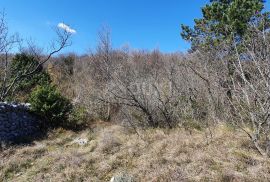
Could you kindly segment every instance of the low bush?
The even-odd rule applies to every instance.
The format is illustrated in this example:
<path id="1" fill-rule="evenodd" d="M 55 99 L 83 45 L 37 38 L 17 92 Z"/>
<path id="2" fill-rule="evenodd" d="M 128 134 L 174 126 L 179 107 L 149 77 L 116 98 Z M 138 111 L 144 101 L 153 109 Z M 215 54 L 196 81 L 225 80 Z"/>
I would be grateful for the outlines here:
<path id="1" fill-rule="evenodd" d="M 39 86 L 31 93 L 29 101 L 30 101 L 31 105 L 31 110 L 39 115 L 47 121 L 50 126 L 57 126 L 61 125 L 66 121 L 67 121 L 68 117 L 72 110 L 72 105 L 69 100 L 62 96 L 57 90 L 54 86 L 48 85 L 44 85 L 46 86 Z"/>
<path id="2" fill-rule="evenodd" d="M 68 122 L 67 125 L 72 127 L 85 126 L 86 126 L 91 119 L 92 118 L 88 117 L 88 114 L 85 107 L 79 106 L 74 106 L 69 116 Z"/>

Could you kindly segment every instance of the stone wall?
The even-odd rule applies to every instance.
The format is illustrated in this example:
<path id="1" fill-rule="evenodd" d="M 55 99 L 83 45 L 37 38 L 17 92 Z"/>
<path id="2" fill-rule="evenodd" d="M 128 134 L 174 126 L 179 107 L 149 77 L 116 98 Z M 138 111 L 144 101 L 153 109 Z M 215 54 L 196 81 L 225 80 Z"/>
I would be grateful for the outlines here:
<path id="1" fill-rule="evenodd" d="M 31 138 L 37 135 L 40 131 L 40 122 L 38 118 L 32 113 L 29 110 L 30 105 L 28 104 L 13 104 L 1 103 L 0 101 L 0 142 L 3 143 L 23 142 L 23 141 Z"/>

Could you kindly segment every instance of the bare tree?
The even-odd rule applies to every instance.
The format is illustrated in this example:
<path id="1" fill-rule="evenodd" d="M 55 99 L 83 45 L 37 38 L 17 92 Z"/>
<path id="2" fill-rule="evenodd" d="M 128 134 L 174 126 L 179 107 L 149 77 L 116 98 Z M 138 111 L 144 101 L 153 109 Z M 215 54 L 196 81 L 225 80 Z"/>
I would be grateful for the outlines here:
<path id="1" fill-rule="evenodd" d="M 70 41 L 71 33 L 65 30 L 61 29 L 60 28 L 56 29 L 57 39 L 52 43 L 51 47 L 51 51 L 45 56 L 40 56 L 36 51 L 33 46 L 30 46 L 29 49 L 33 55 L 35 55 L 37 60 L 39 61 L 39 64 L 35 66 L 31 66 L 22 73 L 16 75 L 12 75 L 12 77 L 9 77 L 8 74 L 9 71 L 8 66 L 9 59 L 8 55 L 10 50 L 14 48 L 15 48 L 15 43 L 18 43 L 18 39 L 14 36 L 9 36 L 8 33 L 8 29 L 6 24 L 4 14 L 0 20 L 1 24 L 0 25 L 0 44 L 1 52 L 4 56 L 3 60 L 4 60 L 3 80 L 2 81 L 0 87 L 0 101 L 4 101 L 9 94 L 13 92 L 13 91 L 21 80 L 36 73 L 45 63 L 49 61 L 52 56 L 59 52 L 66 47 L 70 45 Z"/>
<path id="2" fill-rule="evenodd" d="M 269 50 L 270 36 L 268 32 L 259 30 L 256 26 L 252 26 L 249 39 L 245 41 L 242 49 L 246 50 L 240 52 L 238 47 L 234 44 L 236 61 L 234 65 L 237 75 L 237 77 L 232 77 L 234 95 L 232 104 L 237 112 L 234 118 L 235 124 L 250 137 L 258 151 L 265 156 L 269 155 L 270 147 L 270 76 L 270 57 Z"/>
<path id="3" fill-rule="evenodd" d="M 5 20 L 5 16 L 6 16 L 4 12 L 1 12 L 0 15 L 0 49 L 1 67 L 0 74 L 1 72 L 0 85 L 0 100 L 1 102 L 4 98 L 4 95 L 6 95 L 6 91 L 8 79 L 8 74 L 9 70 L 8 69 L 9 57 L 9 53 L 14 47 L 20 41 L 17 35 L 11 35 L 10 37 L 6 21 Z"/>

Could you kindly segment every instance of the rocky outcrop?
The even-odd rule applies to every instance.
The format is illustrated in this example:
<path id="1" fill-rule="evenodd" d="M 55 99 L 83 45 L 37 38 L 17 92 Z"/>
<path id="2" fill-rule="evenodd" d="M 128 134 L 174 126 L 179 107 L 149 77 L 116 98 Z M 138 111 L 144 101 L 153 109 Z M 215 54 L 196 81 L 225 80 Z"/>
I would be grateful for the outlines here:
<path id="1" fill-rule="evenodd" d="M 30 112 L 30 104 L 14 104 L 0 103 L 0 142 L 2 143 L 6 143 L 23 142 L 33 137 L 38 135 L 40 131 L 40 123 L 41 123 L 37 116 Z"/>

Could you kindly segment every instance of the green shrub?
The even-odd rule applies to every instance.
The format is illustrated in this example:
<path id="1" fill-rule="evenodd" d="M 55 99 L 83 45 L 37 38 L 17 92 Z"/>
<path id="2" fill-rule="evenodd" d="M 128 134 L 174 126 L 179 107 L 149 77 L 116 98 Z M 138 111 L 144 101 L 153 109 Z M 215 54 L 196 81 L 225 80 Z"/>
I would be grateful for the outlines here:
<path id="1" fill-rule="evenodd" d="M 88 114 L 86 108 L 81 106 L 78 106 L 74 107 L 70 115 L 69 120 L 69 124 L 74 125 L 79 125 L 88 124 L 86 123 L 88 119 Z"/>
<path id="2" fill-rule="evenodd" d="M 49 74 L 44 70 L 42 66 L 40 66 L 36 71 L 36 72 L 19 80 L 19 81 L 16 86 L 16 90 L 13 91 L 13 95 L 10 95 L 9 100 L 13 100 L 12 101 L 16 100 L 22 102 L 26 102 L 24 101 L 28 99 L 30 93 L 35 87 L 39 85 L 50 84 L 51 80 Z M 21 54 L 16 54 L 11 63 L 10 68 L 11 74 L 10 72 L 11 78 L 11 82 L 15 77 L 23 75 L 26 72 L 30 70 L 34 70 L 39 64 L 38 60 L 33 56 L 26 53 L 19 53 Z"/>
<path id="3" fill-rule="evenodd" d="M 31 110 L 39 115 L 48 121 L 53 126 L 57 126 L 62 124 L 66 121 L 67 121 L 69 115 L 72 110 L 72 105 L 69 100 L 65 98 L 58 92 L 54 86 L 48 85 L 44 85 L 46 86 L 39 86 L 31 93 L 29 101 L 30 101 L 31 105 Z"/>

